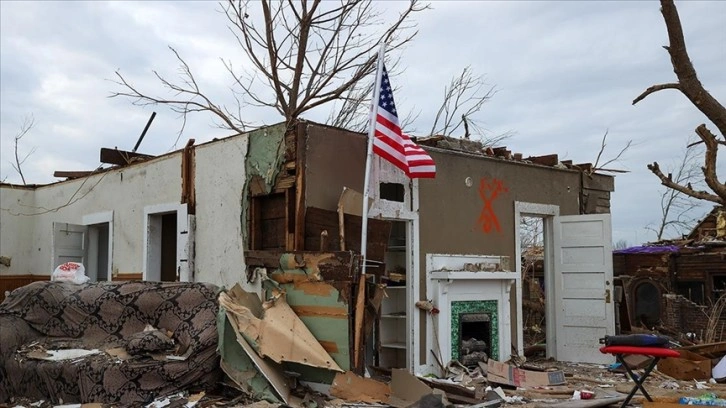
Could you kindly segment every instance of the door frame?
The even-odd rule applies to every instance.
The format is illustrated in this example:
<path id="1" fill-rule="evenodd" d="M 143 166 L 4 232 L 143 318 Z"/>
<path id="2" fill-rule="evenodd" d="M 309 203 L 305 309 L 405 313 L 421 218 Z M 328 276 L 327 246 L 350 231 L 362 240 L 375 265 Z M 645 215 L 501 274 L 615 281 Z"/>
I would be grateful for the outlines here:
<path id="1" fill-rule="evenodd" d="M 108 233 L 108 264 L 107 266 L 108 274 L 107 278 L 109 281 L 113 279 L 113 223 L 113 217 L 114 213 L 112 209 L 111 211 L 100 212 L 84 215 L 82 218 L 82 225 L 89 227 L 93 225 L 107 223 L 109 228 Z M 93 254 L 89 251 L 87 255 L 88 258 L 97 257 L 99 254 Z M 89 244 L 89 250 L 93 247 Z M 96 272 L 96 282 L 98 275 L 96 270 Z M 86 268 L 87 272 L 90 268 Z M 89 229 L 89 235 L 90 233 L 90 227 Z"/>
<path id="2" fill-rule="evenodd" d="M 419 212 L 419 184 L 418 179 L 407 179 L 407 183 L 390 179 L 385 182 L 402 183 L 406 192 L 404 202 L 394 202 L 379 198 L 378 190 L 371 191 L 371 196 L 376 198 L 368 213 L 369 218 L 406 222 L 406 235 L 407 239 L 406 258 L 407 272 L 410 272 L 410 277 L 407 277 L 406 288 L 406 310 L 407 316 L 406 323 L 407 369 L 411 372 L 419 372 L 426 367 L 421 362 L 420 354 L 421 344 L 419 337 L 421 326 L 421 311 L 414 305 L 419 300 L 420 286 L 420 237 Z M 376 186 L 383 180 L 378 180 L 372 186 Z"/>
<path id="3" fill-rule="evenodd" d="M 556 357 L 556 306 L 554 300 L 555 278 L 554 255 L 554 217 L 560 216 L 560 207 L 555 205 L 514 201 L 515 248 L 515 270 L 521 273 L 522 267 L 521 255 L 520 224 L 522 218 L 528 216 L 543 218 L 543 244 L 545 249 L 544 260 L 545 297 L 546 345 L 546 357 Z M 523 314 L 521 302 L 517 302 L 517 327 L 519 331 L 517 335 L 517 351 L 519 355 L 523 356 Z M 516 296 L 521 297 L 523 293 L 522 285 L 523 279 L 517 279 Z"/>
<path id="4" fill-rule="evenodd" d="M 185 238 L 188 224 L 187 209 L 187 204 L 171 203 L 144 206 L 143 241 L 143 253 L 142 280 L 147 281 L 149 272 L 153 267 L 150 257 L 150 246 L 155 242 L 151 239 L 151 229 L 155 224 L 149 220 L 151 216 L 158 216 L 171 213 L 176 213 L 177 222 L 176 241 L 176 264 L 178 280 L 182 282 L 190 281 L 189 270 L 182 271 L 181 264 L 185 254 L 187 244 L 180 239 L 183 233 Z M 157 240 L 160 246 L 160 238 Z"/>

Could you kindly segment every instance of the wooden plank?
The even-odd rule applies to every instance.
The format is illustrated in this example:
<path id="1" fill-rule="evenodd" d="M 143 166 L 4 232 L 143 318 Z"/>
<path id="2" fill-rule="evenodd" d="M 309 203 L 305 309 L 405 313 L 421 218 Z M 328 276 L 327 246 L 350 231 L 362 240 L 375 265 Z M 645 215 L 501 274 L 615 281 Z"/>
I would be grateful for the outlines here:
<path id="1" fill-rule="evenodd" d="M 285 249 L 285 228 L 284 219 L 276 219 L 270 220 L 262 219 L 262 232 L 263 230 L 261 245 L 261 249 Z"/>
<path id="2" fill-rule="evenodd" d="M 54 177 L 74 179 L 88 176 L 94 173 L 93 171 L 55 171 L 53 175 Z"/>
<path id="3" fill-rule="evenodd" d="M 285 219 L 286 215 L 286 202 L 284 194 L 273 194 L 268 196 L 260 197 L 260 203 L 261 219 L 265 220 L 276 219 Z"/>
<path id="4" fill-rule="evenodd" d="M 349 252 L 335 251 L 328 252 L 310 251 L 285 251 L 281 249 L 273 250 L 254 250 L 246 251 L 245 256 L 245 263 L 248 267 L 253 266 L 264 267 L 272 270 L 276 270 L 280 268 L 280 260 L 283 255 L 293 255 L 297 264 L 304 264 L 309 263 L 315 265 L 323 279 L 327 281 L 331 281 L 350 282 L 351 278 L 359 269 L 357 265 L 360 263 L 360 255 Z M 325 258 L 325 261 L 318 261 Z"/>
<path id="5" fill-rule="evenodd" d="M 100 162 L 103 163 L 124 166 L 136 161 L 144 161 L 154 157 L 155 156 L 121 150 L 105 148 L 101 148 L 100 153 Z"/>
<path id="6" fill-rule="evenodd" d="M 329 249 L 334 250 L 341 250 L 339 237 L 340 231 L 337 212 L 311 207 L 306 211 L 305 234 L 305 250 L 316 250 L 320 248 L 320 236 L 323 231 L 327 231 L 329 237 L 336 237 L 329 239 Z M 367 259 L 383 262 L 392 225 L 390 221 L 374 219 L 369 219 L 368 226 L 368 236 Z M 363 218 L 348 214 L 344 214 L 345 250 L 360 251 L 361 224 Z"/>
<path id="7" fill-rule="evenodd" d="M 10 292 L 16 289 L 34 282 L 39 281 L 50 281 L 50 275 L 38 275 L 25 274 L 21 275 L 0 275 L 0 303 L 5 299 L 5 291 Z"/>
<path id="8" fill-rule="evenodd" d="M 250 222 L 250 249 L 262 249 L 262 233 L 263 235 L 262 224 L 261 197 L 252 197 L 250 204 L 249 214 Z"/>
<path id="9" fill-rule="evenodd" d="M 187 203 L 187 214 L 194 215 L 195 213 L 195 186 L 194 182 L 195 176 L 195 150 L 193 146 L 195 139 L 191 138 L 187 143 L 183 150 L 182 156 L 181 171 L 182 185 L 181 202 L 182 204 Z"/>
<path id="10" fill-rule="evenodd" d="M 112 281 L 126 281 L 143 280 L 143 275 L 142 271 L 137 273 L 120 273 L 113 276 L 112 277 Z"/>
<path id="11" fill-rule="evenodd" d="M 303 123 L 298 123 L 296 135 L 295 186 L 295 207 L 294 232 L 294 249 L 301 250 L 305 248 L 305 227 L 306 205 L 306 180 L 305 176 L 306 162 L 307 131 L 308 127 Z"/>

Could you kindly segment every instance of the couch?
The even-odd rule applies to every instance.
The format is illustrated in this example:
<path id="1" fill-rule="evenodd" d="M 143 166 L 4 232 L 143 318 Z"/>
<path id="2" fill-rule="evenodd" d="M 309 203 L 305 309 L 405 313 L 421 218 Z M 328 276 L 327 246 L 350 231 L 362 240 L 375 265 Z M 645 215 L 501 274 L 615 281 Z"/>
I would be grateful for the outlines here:
<path id="1" fill-rule="evenodd" d="M 216 316 L 218 311 L 218 287 L 202 283 L 142 282 L 103 282 L 80 284 L 55 281 L 33 283 L 15 290 L 0 304 L 0 403 L 7 402 L 13 397 L 23 397 L 55 403 L 85 403 L 89 402 L 137 405 L 189 388 L 204 389 L 215 385 L 220 376 L 217 342 Z M 52 361 L 38 357 L 49 356 L 49 350 L 73 349 L 99 350 L 96 354 L 68 360 Z M 133 338 L 133 354 L 127 351 Z M 160 346 L 158 339 L 166 340 Z"/>

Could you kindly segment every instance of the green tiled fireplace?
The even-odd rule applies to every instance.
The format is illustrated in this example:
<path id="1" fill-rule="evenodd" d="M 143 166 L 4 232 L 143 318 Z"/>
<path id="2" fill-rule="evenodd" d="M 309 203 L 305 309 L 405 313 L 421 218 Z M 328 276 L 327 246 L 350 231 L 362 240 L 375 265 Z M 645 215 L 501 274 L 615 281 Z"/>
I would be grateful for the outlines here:
<path id="1" fill-rule="evenodd" d="M 489 337 L 484 339 L 479 339 L 487 342 L 489 346 L 490 356 L 498 359 L 499 353 L 499 335 L 498 330 L 499 326 L 498 319 L 498 300 L 474 300 L 470 301 L 451 301 L 451 325 L 451 359 L 455 360 L 459 360 L 459 350 L 461 342 L 461 319 L 463 315 L 472 314 L 484 314 L 488 316 Z"/>

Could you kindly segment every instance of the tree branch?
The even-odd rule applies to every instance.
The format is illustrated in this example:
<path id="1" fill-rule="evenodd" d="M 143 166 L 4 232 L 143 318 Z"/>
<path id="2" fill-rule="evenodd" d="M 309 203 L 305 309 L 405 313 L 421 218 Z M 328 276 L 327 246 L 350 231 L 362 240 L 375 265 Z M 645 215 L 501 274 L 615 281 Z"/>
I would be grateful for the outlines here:
<path id="1" fill-rule="evenodd" d="M 724 200 L 718 196 L 704 191 L 696 191 L 688 187 L 675 182 L 669 177 L 662 173 L 657 162 L 648 165 L 647 168 L 660 179 L 662 185 L 680 192 L 688 196 L 703 200 L 709 201 L 724 205 Z"/>
<path id="2" fill-rule="evenodd" d="M 668 83 L 666 84 L 654 85 L 646 89 L 646 90 L 633 100 L 632 105 L 635 105 L 649 95 L 658 91 L 666 89 L 680 89 L 680 85 L 677 83 Z"/>

